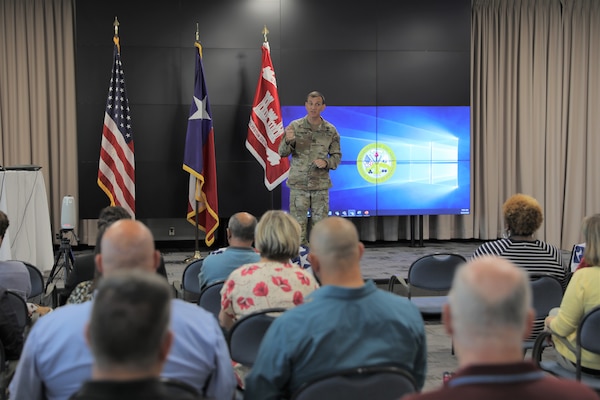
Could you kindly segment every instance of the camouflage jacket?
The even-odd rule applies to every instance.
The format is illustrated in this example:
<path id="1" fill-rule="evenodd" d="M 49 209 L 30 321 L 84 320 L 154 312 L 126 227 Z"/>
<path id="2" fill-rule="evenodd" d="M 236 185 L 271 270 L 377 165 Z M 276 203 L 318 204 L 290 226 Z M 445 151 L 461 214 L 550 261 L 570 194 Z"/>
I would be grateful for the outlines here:
<path id="1" fill-rule="evenodd" d="M 292 155 L 290 170 L 288 180 L 288 186 L 293 189 L 312 190 L 320 190 L 327 189 L 332 186 L 328 171 L 337 168 L 341 159 L 340 136 L 334 125 L 324 120 L 317 131 L 313 131 L 306 117 L 291 122 L 295 132 L 295 139 L 286 144 L 285 137 L 281 140 L 278 151 L 280 156 L 285 157 Z M 323 159 L 328 163 L 326 168 L 317 168 L 312 162 L 317 159 Z"/>

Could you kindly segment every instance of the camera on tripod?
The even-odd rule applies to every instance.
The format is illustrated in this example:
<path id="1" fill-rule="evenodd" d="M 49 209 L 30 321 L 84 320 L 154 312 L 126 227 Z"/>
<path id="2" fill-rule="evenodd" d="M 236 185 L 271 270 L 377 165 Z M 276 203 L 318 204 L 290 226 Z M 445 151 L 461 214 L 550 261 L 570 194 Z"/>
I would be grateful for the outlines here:
<path id="1" fill-rule="evenodd" d="M 69 275 L 72 271 L 74 266 L 74 257 L 71 245 L 73 238 L 77 244 L 78 239 L 74 231 L 76 224 L 76 214 L 75 201 L 73 196 L 68 195 L 63 197 L 61 213 L 61 227 L 60 232 L 56 234 L 56 238 L 60 240 L 60 246 L 55 258 L 55 261 L 46 283 L 46 291 L 62 270 L 63 284 L 67 280 Z M 71 233 L 70 237 L 67 233 Z"/>

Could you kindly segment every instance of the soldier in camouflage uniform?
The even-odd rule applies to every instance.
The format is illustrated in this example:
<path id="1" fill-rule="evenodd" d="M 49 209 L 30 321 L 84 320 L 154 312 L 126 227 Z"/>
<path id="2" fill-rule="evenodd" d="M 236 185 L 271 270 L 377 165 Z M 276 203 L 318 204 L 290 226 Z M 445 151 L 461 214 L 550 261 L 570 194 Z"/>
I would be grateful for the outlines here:
<path id="1" fill-rule="evenodd" d="M 283 158 L 292 155 L 290 170 L 287 184 L 290 189 L 290 213 L 299 223 L 302 229 L 301 244 L 307 244 L 307 233 L 308 223 L 307 212 L 310 207 L 312 216 L 311 221 L 313 225 L 327 216 L 329 207 L 329 189 L 332 185 L 329 174 L 329 170 L 337 168 L 341 159 L 340 136 L 335 127 L 321 117 L 321 113 L 326 107 L 324 97 L 321 93 L 314 91 L 307 95 L 305 106 L 308 114 L 303 118 L 292 121 L 285 130 L 285 137 L 280 143 L 278 151 Z"/>

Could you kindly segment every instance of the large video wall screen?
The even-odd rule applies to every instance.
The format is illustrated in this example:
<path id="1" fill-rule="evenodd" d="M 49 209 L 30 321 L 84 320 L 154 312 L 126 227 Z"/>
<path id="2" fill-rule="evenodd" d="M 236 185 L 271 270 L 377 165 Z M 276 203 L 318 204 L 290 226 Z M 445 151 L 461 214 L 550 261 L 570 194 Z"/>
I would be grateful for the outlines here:
<path id="1" fill-rule="evenodd" d="M 353 217 L 403 215 L 470 214 L 470 106 L 328 106 L 322 116 L 336 126 L 341 136 L 342 162 L 338 168 L 330 172 L 333 185 L 330 191 L 330 215 Z M 293 120 L 307 115 L 304 106 L 282 106 L 282 114 L 285 127 Z M 289 209 L 289 190 L 285 184 L 282 193 L 282 206 Z"/>

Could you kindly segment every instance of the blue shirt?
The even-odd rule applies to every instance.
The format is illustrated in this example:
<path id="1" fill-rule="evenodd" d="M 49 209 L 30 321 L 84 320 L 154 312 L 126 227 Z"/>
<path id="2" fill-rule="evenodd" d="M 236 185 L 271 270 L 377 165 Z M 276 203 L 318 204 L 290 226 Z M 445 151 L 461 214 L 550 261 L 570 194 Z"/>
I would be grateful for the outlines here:
<path id="1" fill-rule="evenodd" d="M 233 247 L 231 246 L 226 248 L 221 252 L 212 253 L 205 258 L 202 264 L 202 267 L 198 275 L 200 288 L 215 282 L 226 280 L 230 273 L 239 267 L 245 264 L 258 262 L 261 256 L 256 252 L 254 248 L 248 247 Z"/>
<path id="2" fill-rule="evenodd" d="M 84 303 L 63 306 L 44 316 L 37 321 L 29 334 L 10 387 L 10 397 L 16 399 L 39 400 L 43 399 L 56 400 L 66 400 L 81 387 L 84 382 L 90 379 L 93 357 L 85 341 L 84 330 L 91 314 L 93 301 Z M 162 376 L 178 379 L 191 385 L 207 397 L 219 399 L 231 399 L 235 391 L 236 383 L 227 347 L 219 326 L 214 316 L 194 304 L 175 299 L 172 303 L 171 328 L 174 334 L 174 341 L 166 363 L 163 369 Z"/>
<path id="3" fill-rule="evenodd" d="M 16 261 L 2 261 L 0 264 L 0 285 L 9 290 L 18 293 L 26 302 L 31 292 L 31 281 L 29 272 L 26 266 L 22 262 Z"/>
<path id="4" fill-rule="evenodd" d="M 287 311 L 274 321 L 262 342 L 256 362 L 246 380 L 245 398 L 265 400 L 291 396 L 302 384 L 329 373 L 355 367 L 385 364 L 403 368 L 412 373 L 419 389 L 424 385 L 426 370 L 426 338 L 423 320 L 417 308 L 408 299 L 377 289 L 373 281 L 369 281 L 361 288 L 347 288 L 327 285 L 317 290 L 307 297 L 304 304 Z"/>

